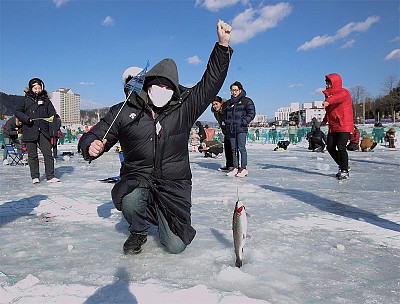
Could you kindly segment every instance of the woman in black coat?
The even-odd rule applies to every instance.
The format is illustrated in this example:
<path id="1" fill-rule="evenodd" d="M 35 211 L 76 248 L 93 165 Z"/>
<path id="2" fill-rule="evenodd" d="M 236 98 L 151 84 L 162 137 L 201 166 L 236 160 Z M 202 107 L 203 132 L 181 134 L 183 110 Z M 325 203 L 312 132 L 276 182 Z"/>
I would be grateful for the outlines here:
<path id="1" fill-rule="evenodd" d="M 54 176 L 54 160 L 51 147 L 50 138 L 50 124 L 56 113 L 55 109 L 49 98 L 47 91 L 44 88 L 44 84 L 42 80 L 38 78 L 32 78 L 28 84 L 28 88 L 24 89 L 25 93 L 25 97 L 22 102 L 18 104 L 15 111 L 15 115 L 23 124 L 22 130 L 23 140 L 26 144 L 28 155 L 28 160 L 32 181 L 35 184 L 40 182 L 39 163 L 37 148 L 39 147 L 44 157 L 46 180 L 51 183 L 60 181 Z"/>
<path id="2" fill-rule="evenodd" d="M 123 245 L 124 254 L 140 253 L 142 245 L 146 242 L 150 222 L 159 226 L 160 241 L 169 253 L 180 253 L 190 244 L 196 233 L 191 224 L 191 174 L 187 144 L 192 126 L 206 109 L 221 88 L 226 76 L 232 51 L 228 45 L 230 38 L 231 26 L 219 20 L 217 27 L 218 41 L 213 50 L 202 78 L 193 88 L 185 88 L 179 85 L 177 66 L 172 59 L 164 59 L 153 67 L 146 75 L 141 93 L 134 92 L 128 96 L 127 101 L 113 106 L 103 119 L 81 138 L 79 145 L 85 160 L 97 158 L 119 141 L 125 158 L 120 171 L 121 180 L 112 189 L 112 199 L 117 209 L 122 211 L 129 225 L 130 236 Z"/>

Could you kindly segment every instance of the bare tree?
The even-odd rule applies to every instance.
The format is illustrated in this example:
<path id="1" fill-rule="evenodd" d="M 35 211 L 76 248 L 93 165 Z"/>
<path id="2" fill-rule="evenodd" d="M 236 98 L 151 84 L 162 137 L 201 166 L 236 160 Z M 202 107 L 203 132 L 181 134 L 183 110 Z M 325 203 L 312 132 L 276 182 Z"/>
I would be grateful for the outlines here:
<path id="1" fill-rule="evenodd" d="M 394 89 L 395 85 L 398 81 L 395 75 L 389 75 L 382 83 L 382 91 L 384 95 L 389 95 L 392 90 Z"/>
<path id="2" fill-rule="evenodd" d="M 385 109 L 394 120 L 395 116 L 395 112 L 399 107 L 400 101 L 400 97 L 398 88 L 400 87 L 400 82 L 395 75 L 390 75 L 383 81 L 382 85 L 382 89 L 384 92 L 385 96 L 383 99 Z"/>
<path id="3" fill-rule="evenodd" d="M 369 95 L 367 91 L 363 86 L 359 85 L 356 86 L 351 88 L 350 89 L 351 96 L 352 98 L 354 115 L 355 119 L 359 121 L 360 122 L 362 116 L 363 118 L 363 123 L 365 119 L 365 102 L 368 97 L 369 99 Z"/>

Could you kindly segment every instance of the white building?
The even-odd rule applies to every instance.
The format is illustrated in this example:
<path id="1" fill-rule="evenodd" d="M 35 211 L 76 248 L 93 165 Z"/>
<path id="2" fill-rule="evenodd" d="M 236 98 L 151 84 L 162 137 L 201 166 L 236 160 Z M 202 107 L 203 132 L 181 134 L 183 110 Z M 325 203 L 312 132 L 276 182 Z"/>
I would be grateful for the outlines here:
<path id="1" fill-rule="evenodd" d="M 300 110 L 300 103 L 298 102 L 291 102 L 290 104 L 291 112 L 296 112 Z"/>
<path id="2" fill-rule="evenodd" d="M 313 108 L 324 108 L 322 104 L 324 102 L 322 101 L 314 101 L 313 104 Z"/>
<path id="3" fill-rule="evenodd" d="M 52 101 L 55 108 L 58 114 L 60 115 L 63 125 L 69 125 L 80 124 L 80 95 L 75 93 L 70 89 L 60 88 L 59 90 L 53 91 L 53 96 Z"/>
<path id="4" fill-rule="evenodd" d="M 254 118 L 252 122 L 253 123 L 258 123 L 258 124 L 262 123 L 266 123 L 268 122 L 267 115 L 261 114 L 257 114 Z"/>
<path id="5" fill-rule="evenodd" d="M 267 115 L 261 114 L 257 114 L 254 119 L 253 119 L 251 123 L 252 125 L 256 125 L 260 126 L 267 125 L 268 121 L 267 119 Z"/>
<path id="6" fill-rule="evenodd" d="M 291 102 L 289 107 L 283 107 L 278 109 L 278 112 L 275 112 L 275 121 L 290 121 L 290 114 L 297 112 L 301 113 L 303 123 L 307 123 L 311 122 L 314 117 L 319 121 L 322 121 L 325 115 L 325 109 L 322 105 L 323 101 L 315 101 L 311 102 L 303 103 L 300 110 L 300 102 Z"/>
<path id="7" fill-rule="evenodd" d="M 314 117 L 321 123 L 325 115 L 325 109 L 323 108 L 310 108 L 305 110 L 305 121 L 306 123 L 311 122 Z"/>
<path id="8" fill-rule="evenodd" d="M 291 108 L 289 107 L 283 107 L 278 109 L 278 112 L 275 112 L 275 121 L 289 121 L 289 115 L 291 112 Z"/>

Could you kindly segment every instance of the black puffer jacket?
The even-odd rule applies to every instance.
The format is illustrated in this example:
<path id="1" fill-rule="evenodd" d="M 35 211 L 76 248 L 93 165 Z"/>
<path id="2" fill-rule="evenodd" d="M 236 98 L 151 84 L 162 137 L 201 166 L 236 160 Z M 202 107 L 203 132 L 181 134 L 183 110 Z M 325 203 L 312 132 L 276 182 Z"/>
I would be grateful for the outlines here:
<path id="1" fill-rule="evenodd" d="M 119 141 L 125 157 L 120 170 L 121 181 L 116 184 L 112 191 L 113 201 L 117 209 L 121 211 L 121 202 L 123 197 L 138 187 L 150 188 L 153 200 L 148 204 L 148 220 L 156 223 L 156 209 L 160 210 L 166 218 L 173 233 L 179 236 L 185 244 L 189 244 L 195 236 L 195 231 L 191 224 L 191 174 L 187 144 L 191 128 L 195 122 L 210 104 L 219 91 L 225 79 L 229 63 L 228 48 L 216 44 L 211 55 L 205 72 L 200 82 L 190 89 L 179 86 L 178 73 L 174 60 L 166 59 L 157 64 L 147 73 L 145 83 L 147 79 L 156 76 L 168 78 L 175 86 L 173 100 L 159 112 L 159 115 L 153 118 L 151 110 L 147 102 L 148 96 L 144 89 L 140 95 L 132 94 L 111 128 L 107 136 L 106 152 Z M 94 139 L 102 139 L 123 104 L 123 102 L 112 107 L 103 119 L 81 138 L 79 145 L 85 159 L 89 160 L 88 149 Z"/>
<path id="2" fill-rule="evenodd" d="M 246 96 L 245 90 L 243 90 L 238 97 L 229 99 L 226 106 L 225 111 L 225 115 L 224 120 L 227 132 L 231 134 L 245 133 L 248 132 L 248 126 L 254 118 L 256 114 L 255 106 L 252 100 Z"/>
<path id="3" fill-rule="evenodd" d="M 54 107 L 48 96 L 48 92 L 44 90 L 38 95 L 34 94 L 33 92 L 28 89 L 25 89 L 25 97 L 22 102 L 20 102 L 16 108 L 15 112 L 15 116 L 23 123 L 22 131 L 23 137 L 23 142 L 32 142 L 38 140 L 40 132 L 47 138 L 50 139 L 50 124 L 47 120 L 39 119 L 34 121 L 33 124 L 29 123 L 29 119 L 48 118 L 57 114 Z"/>

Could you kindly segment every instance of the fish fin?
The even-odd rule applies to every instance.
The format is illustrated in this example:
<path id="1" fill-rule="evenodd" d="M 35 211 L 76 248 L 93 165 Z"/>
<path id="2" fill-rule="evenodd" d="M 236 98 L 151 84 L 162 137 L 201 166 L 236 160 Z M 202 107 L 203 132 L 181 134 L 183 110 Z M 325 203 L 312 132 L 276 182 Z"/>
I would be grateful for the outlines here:
<path id="1" fill-rule="evenodd" d="M 250 214 L 246 212 L 246 217 L 251 217 L 251 215 Z"/>
<path id="2" fill-rule="evenodd" d="M 246 239 L 251 239 L 251 235 L 247 234 L 246 235 Z"/>

